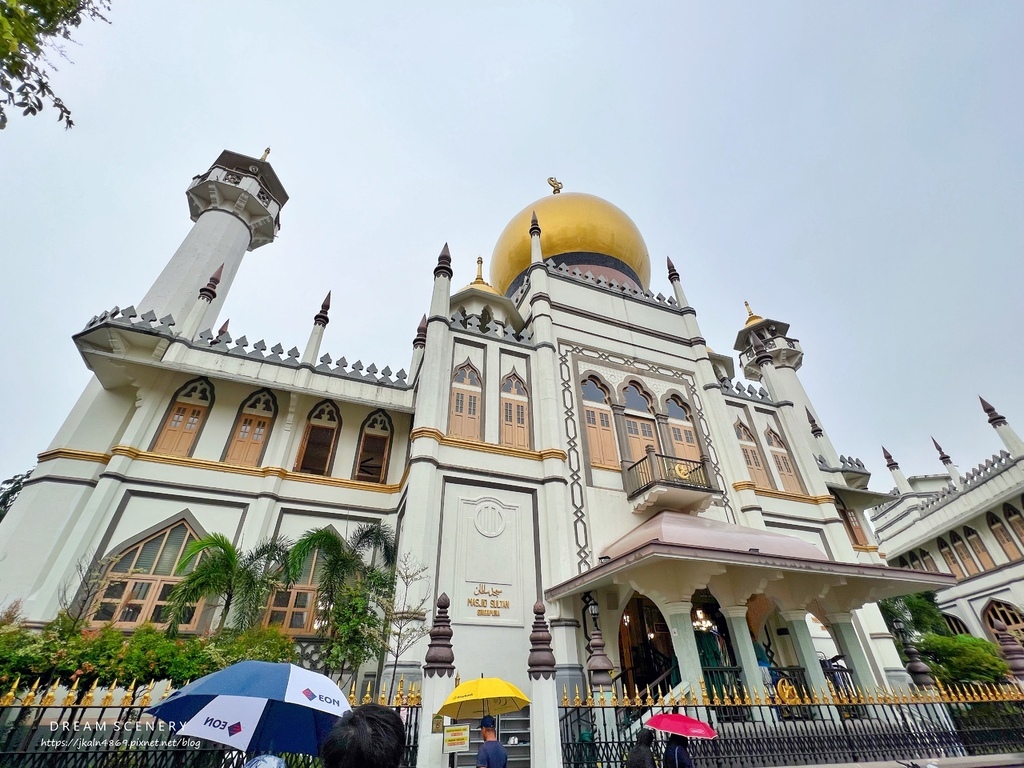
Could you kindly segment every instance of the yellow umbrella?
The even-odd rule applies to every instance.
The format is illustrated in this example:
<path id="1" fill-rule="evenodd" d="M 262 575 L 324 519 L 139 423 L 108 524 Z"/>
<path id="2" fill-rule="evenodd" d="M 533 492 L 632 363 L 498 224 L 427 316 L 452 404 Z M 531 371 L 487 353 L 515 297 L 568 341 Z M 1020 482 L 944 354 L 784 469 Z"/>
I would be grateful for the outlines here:
<path id="1" fill-rule="evenodd" d="M 463 682 L 451 693 L 437 713 L 457 720 L 481 718 L 486 715 L 498 715 L 518 711 L 530 703 L 529 699 L 513 684 L 498 678 L 480 678 Z"/>

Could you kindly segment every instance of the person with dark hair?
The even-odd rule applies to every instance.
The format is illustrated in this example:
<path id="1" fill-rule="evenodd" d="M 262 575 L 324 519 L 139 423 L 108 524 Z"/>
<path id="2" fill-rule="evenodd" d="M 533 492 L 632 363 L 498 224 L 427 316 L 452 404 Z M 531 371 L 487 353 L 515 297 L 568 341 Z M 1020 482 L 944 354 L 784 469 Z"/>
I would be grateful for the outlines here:
<path id="1" fill-rule="evenodd" d="M 488 715 L 482 718 L 480 728 L 483 741 L 478 751 L 476 762 L 477 768 L 507 768 L 507 753 L 505 749 L 497 739 L 495 717 Z"/>
<path id="2" fill-rule="evenodd" d="M 646 728 L 642 728 L 638 735 L 636 744 L 632 748 L 628 756 L 625 764 L 625 768 L 655 768 L 655 763 L 653 755 L 652 746 L 655 739 L 655 734 L 653 730 Z"/>
<path id="3" fill-rule="evenodd" d="M 345 714 L 332 729 L 320 748 L 320 755 L 324 768 L 398 768 L 405 753 L 405 726 L 396 712 L 388 707 L 376 704 L 364 704 Z"/>
<path id="4" fill-rule="evenodd" d="M 673 734 L 669 737 L 666 747 L 662 764 L 663 768 L 693 768 L 693 762 L 688 750 L 688 740 L 682 736 Z"/>

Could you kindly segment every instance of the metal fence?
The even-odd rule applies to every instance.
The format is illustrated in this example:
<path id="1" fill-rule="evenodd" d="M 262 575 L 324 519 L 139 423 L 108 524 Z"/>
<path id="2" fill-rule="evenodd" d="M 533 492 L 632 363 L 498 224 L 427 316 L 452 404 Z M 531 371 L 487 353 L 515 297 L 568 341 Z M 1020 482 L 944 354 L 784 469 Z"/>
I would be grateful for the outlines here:
<path id="1" fill-rule="evenodd" d="M 173 727 L 144 713 L 145 705 L 113 706 L 19 704 L 0 707 L 0 768 L 238 768 L 257 753 L 245 753 L 198 738 L 178 735 Z M 416 764 L 420 707 L 399 701 L 391 704 L 406 726 L 406 753 L 403 765 L 410 768 Z M 318 758 L 288 754 L 285 758 L 290 768 L 314 768 L 320 765 Z"/>
<path id="2" fill-rule="evenodd" d="M 581 699 L 578 693 L 572 701 L 564 692 L 559 718 L 564 768 L 622 768 L 643 721 L 660 712 L 679 712 L 711 724 L 719 735 L 713 740 L 690 740 L 690 752 L 698 768 L 740 768 L 907 760 L 1024 752 L 1024 694 L 1015 686 L 973 686 L 964 688 L 846 693 L 833 690 L 808 694 L 792 693 L 786 701 L 772 695 L 767 701 L 739 689 L 727 695 L 711 693 L 702 685 L 698 695 L 686 697 L 637 695 L 619 700 L 606 694 Z M 636 713 L 629 728 L 620 728 L 617 713 L 624 708 Z M 656 756 L 663 746 L 655 744 Z"/>

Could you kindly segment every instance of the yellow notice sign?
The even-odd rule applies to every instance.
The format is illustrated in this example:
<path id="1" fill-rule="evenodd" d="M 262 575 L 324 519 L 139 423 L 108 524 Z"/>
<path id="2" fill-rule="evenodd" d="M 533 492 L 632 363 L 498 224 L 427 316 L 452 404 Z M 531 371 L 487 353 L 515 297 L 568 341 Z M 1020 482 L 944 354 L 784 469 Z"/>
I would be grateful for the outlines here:
<path id="1" fill-rule="evenodd" d="M 467 752 L 470 748 L 470 728 L 469 724 L 457 724 L 444 726 L 443 741 L 443 754 L 462 752 Z"/>

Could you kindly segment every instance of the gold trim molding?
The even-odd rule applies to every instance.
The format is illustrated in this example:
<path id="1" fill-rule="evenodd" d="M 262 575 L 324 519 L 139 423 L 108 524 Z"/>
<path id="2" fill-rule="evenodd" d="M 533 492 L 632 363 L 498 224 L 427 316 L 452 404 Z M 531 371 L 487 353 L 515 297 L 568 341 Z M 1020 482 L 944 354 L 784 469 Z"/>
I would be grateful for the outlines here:
<path id="1" fill-rule="evenodd" d="M 106 464 L 111 458 L 111 454 L 67 448 L 59 448 L 43 452 L 37 455 L 37 461 L 40 463 L 52 460 L 61 459 L 66 459 L 84 461 Z"/>
<path id="2" fill-rule="evenodd" d="M 750 490 L 759 496 L 817 505 L 834 504 L 834 500 L 831 495 L 813 496 L 759 487 L 755 485 L 753 481 L 736 481 L 732 486 L 736 491 Z"/>
<path id="3" fill-rule="evenodd" d="M 413 430 L 410 435 L 411 440 L 422 438 L 432 439 L 442 445 L 538 461 L 553 458 L 563 461 L 568 460 L 565 452 L 559 449 L 545 449 L 537 451 L 492 444 L 470 439 L 446 435 L 437 429 L 428 427 L 420 427 Z"/>
<path id="4" fill-rule="evenodd" d="M 878 552 L 878 546 L 872 545 L 852 545 L 854 550 L 860 552 Z"/>
<path id="5" fill-rule="evenodd" d="M 275 476 L 288 480 L 371 492 L 392 494 L 400 491 L 403 483 L 387 484 L 378 484 L 341 478 L 321 476 L 289 471 L 281 467 L 250 467 L 188 457 L 169 456 L 141 450 L 130 446 L 118 445 L 111 448 L 111 454 L 124 456 L 130 459 L 190 468 L 232 473 L 256 477 L 266 477 Z"/>

